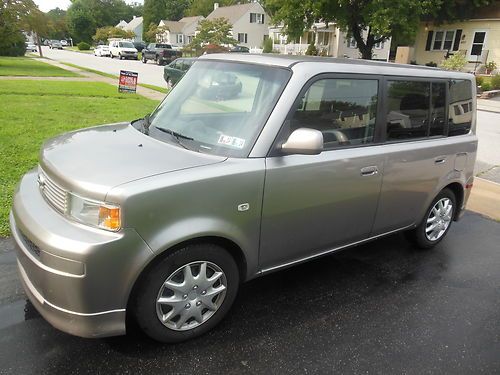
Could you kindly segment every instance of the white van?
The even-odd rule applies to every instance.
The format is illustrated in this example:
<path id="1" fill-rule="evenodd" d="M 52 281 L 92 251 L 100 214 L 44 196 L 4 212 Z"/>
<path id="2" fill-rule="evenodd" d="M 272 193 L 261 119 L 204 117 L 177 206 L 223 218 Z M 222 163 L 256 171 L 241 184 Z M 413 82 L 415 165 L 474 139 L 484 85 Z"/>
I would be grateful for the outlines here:
<path id="1" fill-rule="evenodd" d="M 138 52 L 131 41 L 111 41 L 109 45 L 110 53 L 111 58 L 118 57 L 121 59 L 131 59 L 138 60 Z"/>

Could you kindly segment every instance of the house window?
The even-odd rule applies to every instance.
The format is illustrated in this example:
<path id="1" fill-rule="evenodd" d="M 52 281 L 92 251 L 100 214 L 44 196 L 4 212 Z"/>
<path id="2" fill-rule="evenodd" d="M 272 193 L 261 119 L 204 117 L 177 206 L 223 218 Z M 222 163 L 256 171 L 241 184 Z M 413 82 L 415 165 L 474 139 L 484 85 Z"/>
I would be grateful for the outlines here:
<path id="1" fill-rule="evenodd" d="M 243 43 L 247 43 L 247 33 L 238 33 L 238 42 Z"/>
<path id="2" fill-rule="evenodd" d="M 487 32 L 482 31 L 480 32 L 475 32 L 474 36 L 470 55 L 473 56 L 481 56 L 485 41 L 486 33 Z"/>
<path id="3" fill-rule="evenodd" d="M 182 34 L 177 34 L 177 43 L 179 44 L 183 44 L 184 42 L 184 35 Z"/>
<path id="4" fill-rule="evenodd" d="M 454 43 L 456 32 L 456 30 L 450 30 L 446 31 L 435 31 L 434 36 L 432 44 L 432 50 L 439 51 L 447 51 L 452 49 Z"/>
<path id="5" fill-rule="evenodd" d="M 250 13 L 250 23 L 264 24 L 264 14 L 256 13 Z"/>
<path id="6" fill-rule="evenodd" d="M 374 45 L 374 48 L 377 49 L 383 49 L 384 47 L 384 42 L 382 41 L 383 42 L 379 42 Z"/>
<path id="7" fill-rule="evenodd" d="M 348 41 L 348 46 L 349 48 L 353 48 L 356 49 L 357 47 L 357 43 L 355 39 L 353 38 L 355 37 L 351 37 Z"/>

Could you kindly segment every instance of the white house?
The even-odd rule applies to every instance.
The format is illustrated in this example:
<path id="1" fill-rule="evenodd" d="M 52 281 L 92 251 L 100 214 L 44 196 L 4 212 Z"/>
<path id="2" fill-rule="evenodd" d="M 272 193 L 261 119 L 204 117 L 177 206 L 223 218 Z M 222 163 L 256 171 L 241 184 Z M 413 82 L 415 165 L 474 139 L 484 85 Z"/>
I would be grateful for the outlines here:
<path id="1" fill-rule="evenodd" d="M 121 28 L 127 31 L 131 31 L 136 35 L 133 39 L 134 42 L 138 42 L 142 41 L 143 33 L 143 17 L 139 17 L 133 16 L 133 18 L 131 21 L 127 23 L 126 21 L 122 20 L 115 26 Z"/>
<path id="2" fill-rule="evenodd" d="M 171 44 L 175 46 L 182 46 L 190 43 L 195 35 L 199 22 L 205 18 L 202 16 L 196 16 L 192 17 L 185 17 L 178 21 L 161 20 L 158 27 L 166 27 L 168 30 L 161 34 L 157 34 L 157 41 Z"/>
<path id="3" fill-rule="evenodd" d="M 310 43 L 313 42 L 321 55 L 336 57 L 355 58 L 360 58 L 360 53 L 353 38 L 348 38 L 346 33 L 341 31 L 335 24 L 326 24 L 322 22 L 316 23 L 297 40 L 289 40 L 282 32 L 282 26 L 269 27 L 269 34 L 273 41 L 273 49 L 283 54 L 304 55 Z M 389 57 L 391 41 L 390 39 L 376 45 L 373 50 L 373 59 L 387 61 Z M 366 39 L 368 31 L 364 31 L 362 36 Z"/>
<path id="4" fill-rule="evenodd" d="M 244 46 L 251 48 L 261 48 L 264 41 L 269 35 L 269 31 L 268 24 L 269 16 L 258 2 L 246 3 L 223 7 L 219 7 L 218 3 L 214 3 L 214 9 L 207 17 L 208 20 L 223 18 L 227 19 L 232 26 L 232 34 L 234 39 L 238 40 L 238 44 Z"/>

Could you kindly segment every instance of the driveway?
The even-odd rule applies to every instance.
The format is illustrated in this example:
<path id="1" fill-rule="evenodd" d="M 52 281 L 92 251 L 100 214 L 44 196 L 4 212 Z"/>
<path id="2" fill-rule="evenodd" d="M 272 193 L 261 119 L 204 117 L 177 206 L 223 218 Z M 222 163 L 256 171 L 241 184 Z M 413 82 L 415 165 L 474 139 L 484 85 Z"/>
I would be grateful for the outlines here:
<path id="1" fill-rule="evenodd" d="M 139 83 L 151 84 L 156 86 L 167 87 L 163 78 L 163 66 L 158 66 L 149 61 L 146 65 L 137 60 L 125 60 L 113 59 L 106 57 L 97 57 L 92 54 L 83 53 L 66 50 L 52 50 L 47 47 L 42 47 L 44 56 L 57 61 L 70 63 L 84 67 L 119 76 L 120 70 L 129 70 L 139 73 L 138 80 Z"/>
<path id="2" fill-rule="evenodd" d="M 3 296 L 4 303 L 0 308 L 0 373 L 143 373 L 230 374 L 326 373 L 441 374 L 492 374 L 500 371 L 500 251 L 500 223 L 486 219 L 479 215 L 468 212 L 460 222 L 454 223 L 447 238 L 432 251 L 418 251 L 404 240 L 402 235 L 395 235 L 252 281 L 244 285 L 228 317 L 213 331 L 198 339 L 178 345 L 164 345 L 151 341 L 132 328 L 128 336 L 93 340 L 70 336 L 54 329 L 39 316 L 30 304 L 26 305 L 13 280 L 1 290 L 13 297 Z M 0 242 L 0 264 L 4 275 L 15 274 L 15 259 L 9 246 L 10 239 Z"/>

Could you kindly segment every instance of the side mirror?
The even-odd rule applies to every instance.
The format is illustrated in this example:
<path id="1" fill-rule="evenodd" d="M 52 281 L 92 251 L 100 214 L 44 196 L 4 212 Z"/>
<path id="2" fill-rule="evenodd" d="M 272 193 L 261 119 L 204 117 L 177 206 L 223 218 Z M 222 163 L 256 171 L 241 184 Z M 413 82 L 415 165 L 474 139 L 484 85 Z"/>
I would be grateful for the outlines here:
<path id="1" fill-rule="evenodd" d="M 320 154 L 323 149 L 323 134 L 319 131 L 314 129 L 306 128 L 299 128 L 292 132 L 287 141 L 281 145 L 281 151 L 286 154 L 300 154 L 313 155 Z"/>

